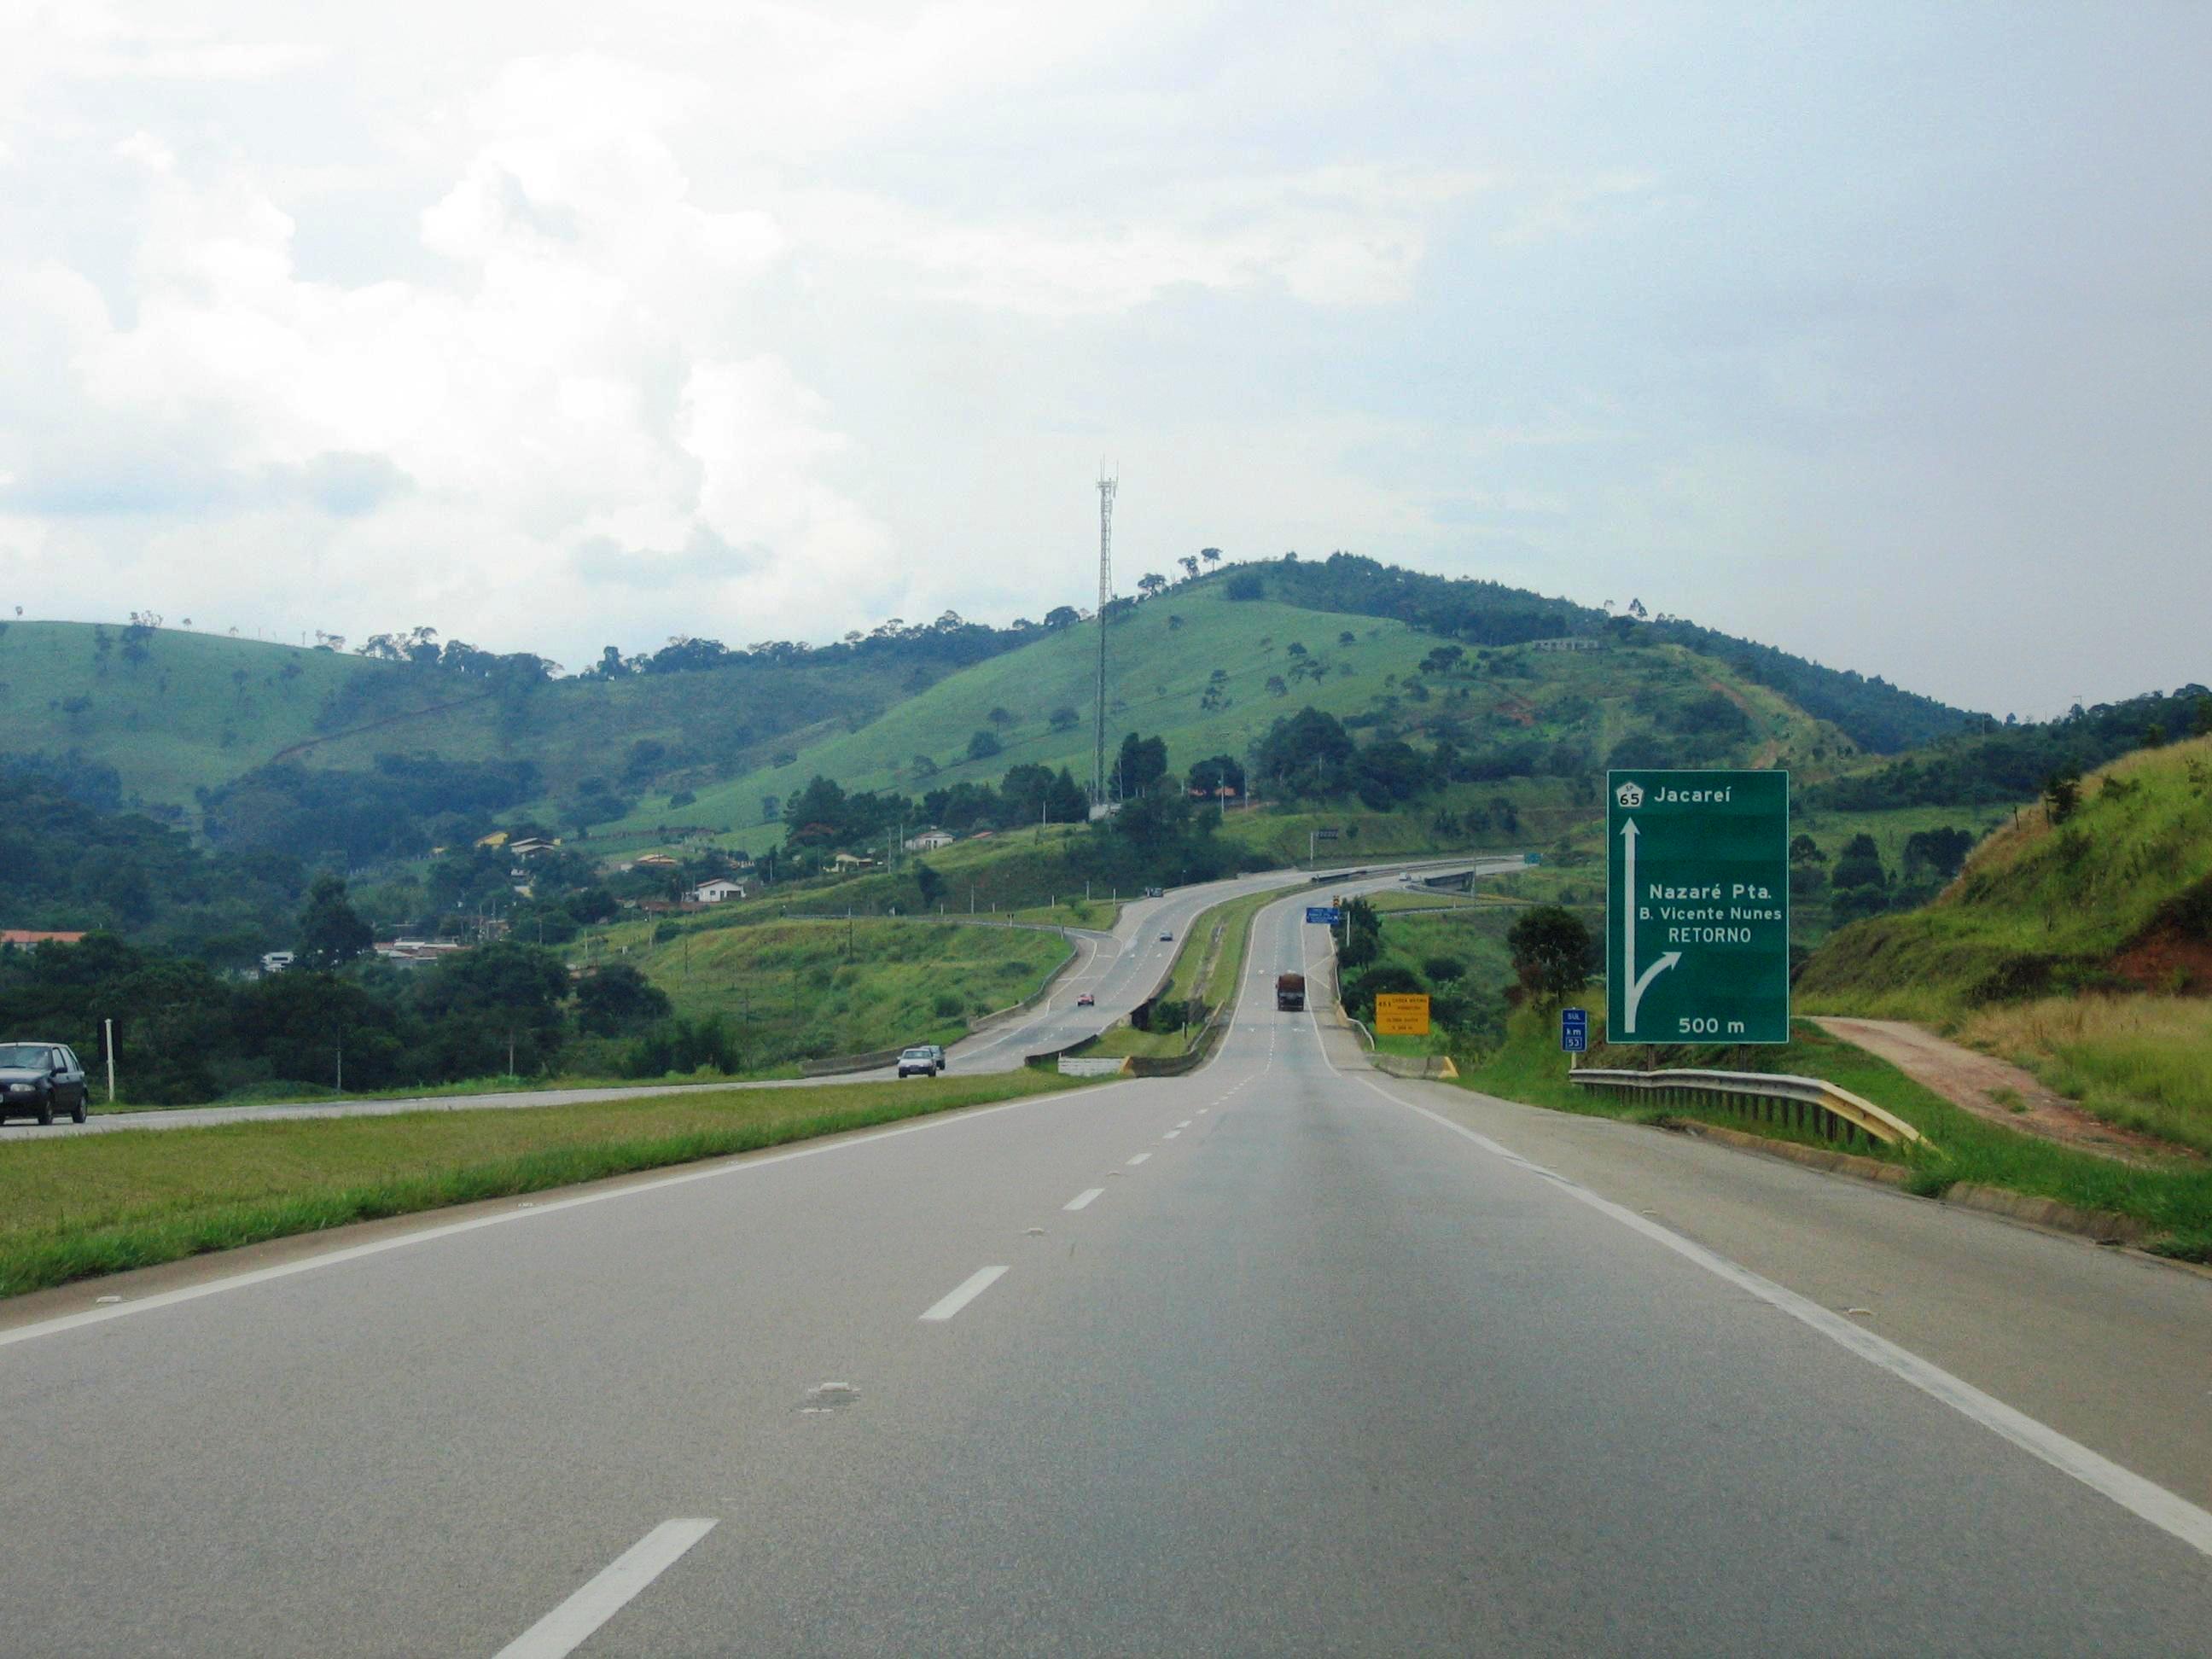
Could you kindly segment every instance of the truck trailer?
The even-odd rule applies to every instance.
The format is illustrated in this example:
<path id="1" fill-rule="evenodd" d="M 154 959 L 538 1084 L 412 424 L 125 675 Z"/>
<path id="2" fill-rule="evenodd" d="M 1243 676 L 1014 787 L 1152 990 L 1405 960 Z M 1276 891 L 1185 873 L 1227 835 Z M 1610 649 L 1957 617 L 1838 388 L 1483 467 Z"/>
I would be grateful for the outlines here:
<path id="1" fill-rule="evenodd" d="M 1285 973 L 1279 975 L 1276 988 L 1277 1005 L 1279 1011 L 1301 1012 L 1304 1009 L 1305 994 L 1305 978 L 1300 973 Z"/>

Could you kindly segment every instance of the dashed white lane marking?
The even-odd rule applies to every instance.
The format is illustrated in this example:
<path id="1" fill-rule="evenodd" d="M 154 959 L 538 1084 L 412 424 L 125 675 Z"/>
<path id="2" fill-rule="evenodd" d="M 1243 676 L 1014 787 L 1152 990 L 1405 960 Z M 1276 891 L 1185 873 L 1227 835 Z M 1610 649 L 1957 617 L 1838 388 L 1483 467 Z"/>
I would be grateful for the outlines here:
<path id="1" fill-rule="evenodd" d="M 1064 1210 L 1071 1212 L 1079 1211 L 1085 1208 L 1103 1194 L 1103 1188 L 1094 1188 L 1084 1191 L 1063 1206 Z"/>
<path id="2" fill-rule="evenodd" d="M 496 1659 L 564 1659 L 717 1525 L 715 1519 L 674 1519 L 661 1523 L 500 1652 Z"/>
<path id="3" fill-rule="evenodd" d="M 1139 1165 L 1148 1160 L 1152 1155 L 1149 1152 L 1137 1153 L 1127 1161 L 1128 1165 L 1132 1166 Z"/>
<path id="4" fill-rule="evenodd" d="M 1163 1139 L 1170 1139 L 1178 1138 L 1182 1131 L 1178 1129 L 1167 1131 L 1163 1136 Z"/>
<path id="5" fill-rule="evenodd" d="M 1179 1122 L 1176 1127 L 1178 1130 L 1188 1128 L 1191 1126 L 1192 1120 L 1185 1120 Z"/>
<path id="6" fill-rule="evenodd" d="M 919 1316 L 921 1321 L 940 1322 L 951 1320 L 1009 1270 L 1007 1265 L 994 1265 L 981 1268 Z"/>
<path id="7" fill-rule="evenodd" d="M 659 1192 L 672 1187 L 748 1176 L 801 1160 L 846 1154 L 898 1137 L 959 1128 L 1002 1114 L 1066 1103 L 1073 1097 L 1057 1091 L 947 1114 L 842 1140 L 811 1143 L 790 1150 L 720 1162 L 619 1187 L 593 1190 L 540 1202 L 535 1209 L 515 1209 L 445 1224 L 156 1294 L 117 1305 L 99 1307 L 0 1331 L 1 1347 L 155 1310 L 514 1222 L 534 1220 L 580 1208 Z M 1134 1080 L 1095 1085 L 1080 1096 L 1086 1101 L 1136 1085 Z"/>

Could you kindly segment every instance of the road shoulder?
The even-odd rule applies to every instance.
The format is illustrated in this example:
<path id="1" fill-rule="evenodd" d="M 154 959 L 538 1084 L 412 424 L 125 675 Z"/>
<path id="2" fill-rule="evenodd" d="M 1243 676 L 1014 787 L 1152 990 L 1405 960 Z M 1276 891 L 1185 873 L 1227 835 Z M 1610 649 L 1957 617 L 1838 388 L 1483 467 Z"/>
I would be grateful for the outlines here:
<path id="1" fill-rule="evenodd" d="M 1368 1073 L 1370 1082 L 1394 1098 L 1419 1104 L 1824 1306 L 1833 1309 L 2197 1504 L 2212 1504 L 2212 1439 L 2202 1432 L 2212 1340 L 2212 1279 L 1863 1182 L 1615 1120 L 1554 1113 L 1468 1091 Z"/>

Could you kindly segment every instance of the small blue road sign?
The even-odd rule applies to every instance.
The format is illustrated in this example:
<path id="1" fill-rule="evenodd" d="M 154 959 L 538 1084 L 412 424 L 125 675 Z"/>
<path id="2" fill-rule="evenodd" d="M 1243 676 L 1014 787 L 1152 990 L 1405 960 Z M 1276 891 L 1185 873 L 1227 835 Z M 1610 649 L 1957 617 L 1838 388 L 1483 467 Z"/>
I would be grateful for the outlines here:
<path id="1" fill-rule="evenodd" d="M 1588 1049 L 1588 1015 L 1585 1010 L 1579 1008 L 1563 1008 L 1561 1013 L 1560 1047 L 1562 1051 L 1572 1054 L 1586 1053 Z"/>
<path id="2" fill-rule="evenodd" d="M 1338 908 L 1310 906 L 1305 910 L 1306 924 L 1334 927 L 1341 921 L 1341 912 Z"/>

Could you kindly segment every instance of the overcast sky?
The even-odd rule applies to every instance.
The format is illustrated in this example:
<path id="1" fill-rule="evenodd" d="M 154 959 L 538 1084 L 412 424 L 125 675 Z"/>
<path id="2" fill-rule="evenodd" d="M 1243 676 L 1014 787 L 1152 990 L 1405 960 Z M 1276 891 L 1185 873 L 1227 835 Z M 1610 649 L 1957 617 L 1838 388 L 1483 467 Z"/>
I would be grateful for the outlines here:
<path id="1" fill-rule="evenodd" d="M 1097 465 L 1118 463 L 1117 586 L 1208 544 L 1241 558 L 1334 549 L 1686 616 L 1974 707 L 2032 714 L 2211 677 L 2212 9 L 2203 5 L 1494 6 L 583 3 L 0 5 L 0 613 L 99 618 L 139 608 L 279 638 L 414 626 L 576 665 L 679 635 L 825 640 L 890 616 L 1031 617 L 1094 592 Z"/>

